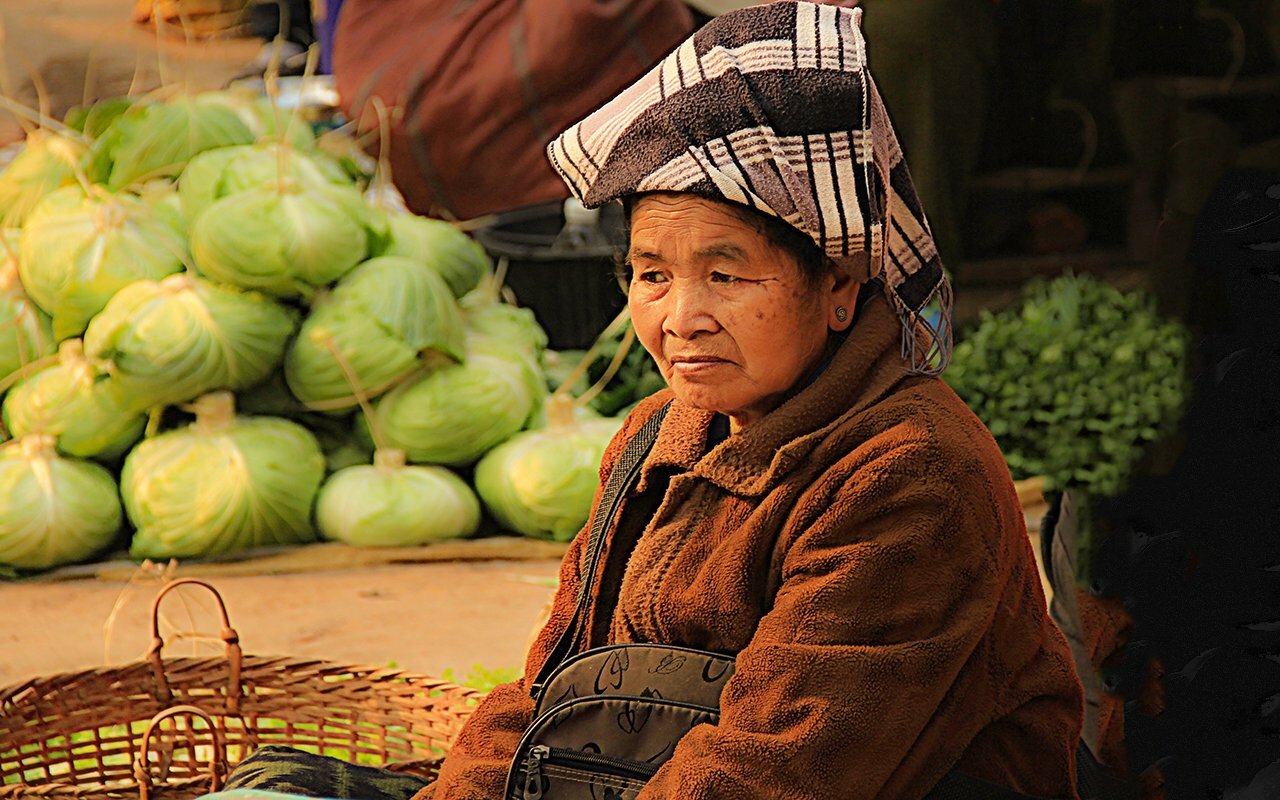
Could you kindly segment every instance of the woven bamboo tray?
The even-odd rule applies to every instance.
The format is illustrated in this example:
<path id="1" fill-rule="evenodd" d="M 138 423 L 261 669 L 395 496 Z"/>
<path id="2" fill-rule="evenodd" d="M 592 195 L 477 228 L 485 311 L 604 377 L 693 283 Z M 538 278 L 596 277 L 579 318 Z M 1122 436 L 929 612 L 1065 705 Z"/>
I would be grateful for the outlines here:
<path id="1" fill-rule="evenodd" d="M 278 744 L 430 777 L 482 693 L 427 676 L 397 670 L 305 659 L 244 655 L 222 599 L 210 584 L 187 577 L 167 584 L 157 595 L 151 609 L 152 644 L 146 657 L 131 664 L 37 678 L 0 690 L 0 800 L 71 797 L 98 800 L 139 797 L 186 800 L 218 789 L 226 772 L 261 745 Z M 214 595 L 221 617 L 225 655 L 216 657 L 163 657 L 158 614 L 163 596 L 182 585 L 202 586 Z"/>

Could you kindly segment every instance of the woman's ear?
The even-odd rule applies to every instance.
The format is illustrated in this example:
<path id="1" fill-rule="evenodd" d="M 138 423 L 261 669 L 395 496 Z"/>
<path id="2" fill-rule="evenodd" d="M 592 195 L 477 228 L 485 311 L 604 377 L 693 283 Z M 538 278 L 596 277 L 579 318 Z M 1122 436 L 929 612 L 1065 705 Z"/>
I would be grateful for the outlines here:
<path id="1" fill-rule="evenodd" d="M 862 284 L 853 278 L 847 270 L 833 267 L 827 305 L 828 325 L 832 331 L 845 331 L 852 325 L 853 313 Z"/>

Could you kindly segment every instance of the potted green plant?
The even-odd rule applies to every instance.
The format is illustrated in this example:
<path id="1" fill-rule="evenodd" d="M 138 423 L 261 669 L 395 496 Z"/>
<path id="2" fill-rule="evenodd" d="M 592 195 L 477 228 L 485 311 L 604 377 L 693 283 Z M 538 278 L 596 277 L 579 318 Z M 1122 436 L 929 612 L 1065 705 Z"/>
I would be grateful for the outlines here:
<path id="1" fill-rule="evenodd" d="M 1014 480 L 1040 477 L 1046 494 L 1070 489 L 1088 496 L 1113 496 L 1123 491 L 1147 447 L 1175 429 L 1189 391 L 1186 365 L 1190 337 L 1181 325 L 1158 317 L 1152 297 L 1140 291 L 1124 292 L 1096 278 L 1068 273 L 1051 281 L 1037 280 L 1027 285 L 1021 306 L 999 313 L 983 312 L 977 326 L 958 341 L 945 379 L 989 429 L 1001 447 Z M 1079 564 L 1088 565 L 1089 536 L 1082 536 Z"/>

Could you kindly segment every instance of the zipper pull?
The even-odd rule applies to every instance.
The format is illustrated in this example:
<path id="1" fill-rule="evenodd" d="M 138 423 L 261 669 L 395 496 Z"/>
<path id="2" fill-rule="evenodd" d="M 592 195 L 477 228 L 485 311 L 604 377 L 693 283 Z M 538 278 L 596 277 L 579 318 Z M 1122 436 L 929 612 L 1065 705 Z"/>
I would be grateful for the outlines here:
<path id="1" fill-rule="evenodd" d="M 542 782 L 542 763 L 550 754 L 550 748 L 544 745 L 536 745 L 530 748 L 526 760 L 526 765 L 523 796 L 524 800 L 541 800 L 543 795 Z"/>

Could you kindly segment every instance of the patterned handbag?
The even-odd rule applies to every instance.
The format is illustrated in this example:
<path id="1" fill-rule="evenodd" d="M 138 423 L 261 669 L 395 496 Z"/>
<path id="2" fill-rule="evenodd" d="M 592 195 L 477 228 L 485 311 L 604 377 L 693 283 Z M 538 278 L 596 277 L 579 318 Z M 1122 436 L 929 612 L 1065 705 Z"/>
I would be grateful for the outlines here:
<path id="1" fill-rule="evenodd" d="M 551 676 L 539 698 L 534 720 L 521 742 L 509 776 L 506 798 L 559 800 L 571 798 L 625 800 L 632 799 L 672 753 L 678 740 L 696 724 L 718 722 L 720 691 L 733 672 L 733 658 L 719 654 L 679 647 L 628 644 L 592 649 L 563 664 Z"/>
<path id="2" fill-rule="evenodd" d="M 697 724 L 718 722 L 720 692 L 735 670 L 733 656 L 676 646 L 637 644 L 605 646 L 570 656 L 586 626 L 586 605 L 600 565 L 605 529 L 615 516 L 627 489 L 635 482 L 667 412 L 665 406 L 629 441 L 608 478 L 586 548 L 587 560 L 574 619 L 560 638 L 535 681 L 532 692 L 537 704 L 533 724 L 527 729 L 511 765 L 504 797 L 510 800 L 631 800 L 671 755 L 679 739 Z"/>

